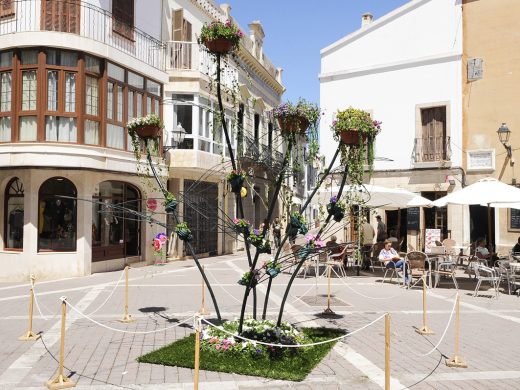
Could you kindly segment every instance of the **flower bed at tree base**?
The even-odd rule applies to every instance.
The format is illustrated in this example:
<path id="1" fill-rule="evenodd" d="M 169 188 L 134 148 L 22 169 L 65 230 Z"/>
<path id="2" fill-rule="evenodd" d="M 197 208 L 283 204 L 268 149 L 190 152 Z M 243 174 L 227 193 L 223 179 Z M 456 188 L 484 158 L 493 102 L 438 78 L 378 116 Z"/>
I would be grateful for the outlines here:
<path id="1" fill-rule="evenodd" d="M 333 347 L 336 341 L 311 347 L 299 348 L 284 348 L 283 352 L 277 357 L 265 352 L 255 355 L 248 351 L 201 349 L 200 358 L 200 366 L 202 370 L 257 376 L 268 378 L 295 381 L 302 381 L 314 369 Z M 191 335 L 164 347 L 137 358 L 140 363 L 147 363 L 190 368 L 194 368 L 194 353 L 195 335 Z M 341 329 L 319 328 L 302 328 L 301 333 L 305 336 L 307 344 L 332 339 L 345 334 Z"/>

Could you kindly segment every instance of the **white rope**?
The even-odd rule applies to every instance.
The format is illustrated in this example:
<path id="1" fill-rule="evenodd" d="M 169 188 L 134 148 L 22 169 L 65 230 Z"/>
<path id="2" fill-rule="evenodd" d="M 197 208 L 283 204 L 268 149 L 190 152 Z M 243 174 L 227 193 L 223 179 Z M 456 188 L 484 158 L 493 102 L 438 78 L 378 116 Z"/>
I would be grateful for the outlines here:
<path id="1" fill-rule="evenodd" d="M 205 268 L 205 272 L 212 278 L 214 283 L 219 287 L 228 295 L 234 300 L 239 303 L 242 303 L 242 301 L 237 298 L 232 294 L 225 288 L 220 284 L 218 284 L 218 280 L 213 274 L 210 270 L 206 269 Z M 252 305 L 250 304 L 246 304 L 246 307 L 252 307 Z"/>
<path id="2" fill-rule="evenodd" d="M 223 332 L 228 334 L 236 338 L 253 343 L 254 344 L 259 344 L 267 346 L 275 347 L 292 348 L 297 348 L 310 347 L 324 344 L 329 343 L 340 340 L 353 335 L 367 328 L 383 318 L 387 314 L 384 314 L 379 317 L 371 322 L 356 330 L 344 335 L 338 337 L 323 341 L 307 344 L 298 344 L 294 345 L 276 344 L 263 342 L 256 340 L 246 338 L 226 330 L 222 327 L 216 326 L 203 318 L 200 319 L 210 326 L 218 329 Z"/>
<path id="3" fill-rule="evenodd" d="M 155 333 L 163 331 L 177 327 L 191 320 L 195 316 L 190 316 L 190 317 L 174 325 L 160 329 L 153 330 L 149 331 L 130 331 L 114 328 L 103 324 L 89 317 L 71 304 L 67 300 L 67 305 L 74 311 L 86 319 L 100 326 L 110 330 L 123 333 L 136 334 L 148 334 Z"/>
<path id="4" fill-rule="evenodd" d="M 114 287 L 103 303 L 96 309 L 88 314 L 90 316 L 94 314 L 98 311 L 106 304 L 113 294 L 117 288 L 120 282 L 121 281 L 125 271 L 123 270 L 121 273 L 119 278 Z"/>
<path id="5" fill-rule="evenodd" d="M 426 353 L 422 354 L 418 354 L 405 343 L 406 346 L 409 350 L 411 352 L 415 355 L 419 357 L 425 357 L 436 351 L 442 342 L 449 328 L 453 315 L 456 306 L 457 298 L 455 298 L 451 313 L 446 326 L 439 341 L 438 342 L 431 350 Z M 458 296 L 458 292 L 456 295 Z M 398 332 L 395 333 L 399 334 Z"/>
<path id="6" fill-rule="evenodd" d="M 55 312 L 53 316 L 49 317 L 48 317 L 43 314 L 38 301 L 37 296 L 35 289 L 34 281 L 35 280 L 31 279 L 31 287 L 33 291 L 33 295 L 35 304 L 38 311 L 41 317 L 46 321 L 48 321 L 56 317 L 59 311 L 59 309 Z M 47 307 L 45 308 L 50 312 Z"/>

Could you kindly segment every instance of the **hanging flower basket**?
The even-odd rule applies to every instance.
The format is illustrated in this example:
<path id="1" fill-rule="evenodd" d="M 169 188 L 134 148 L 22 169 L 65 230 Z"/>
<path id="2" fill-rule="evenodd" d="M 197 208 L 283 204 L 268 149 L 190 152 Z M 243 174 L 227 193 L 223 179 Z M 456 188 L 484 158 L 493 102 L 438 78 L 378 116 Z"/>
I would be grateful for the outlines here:
<path id="1" fill-rule="evenodd" d="M 159 137 L 161 129 L 159 126 L 150 125 L 146 125 L 146 126 L 137 127 L 136 126 L 135 131 L 139 137 L 143 139 L 148 138 L 154 138 Z"/>
<path id="2" fill-rule="evenodd" d="M 257 285 L 259 278 L 259 274 L 257 270 L 253 270 L 255 271 L 249 271 L 244 273 L 241 279 L 236 282 L 240 285 L 253 287 Z"/>
<path id="3" fill-rule="evenodd" d="M 267 268 L 266 273 L 272 278 L 276 277 L 281 271 L 280 269 L 276 268 Z"/>
<path id="4" fill-rule="evenodd" d="M 339 133 L 341 141 L 346 145 L 351 146 L 355 145 L 359 145 L 360 141 L 360 137 L 362 137 L 362 142 L 365 142 L 367 138 L 367 134 L 358 132 L 357 130 L 351 130 L 344 130 Z"/>
<path id="5" fill-rule="evenodd" d="M 341 210 L 339 210 L 335 212 L 333 216 L 334 221 L 339 222 L 344 218 L 344 212 Z"/>
<path id="6" fill-rule="evenodd" d="M 301 214 L 297 212 L 295 212 L 291 214 L 290 221 L 290 227 L 291 227 L 290 231 L 294 233 L 294 232 L 295 231 L 291 229 L 296 229 L 298 233 L 305 234 L 309 231 L 308 230 L 305 219 L 301 215 Z M 294 235 L 298 234 L 296 233 L 297 234 L 292 234 Z"/>
<path id="7" fill-rule="evenodd" d="M 271 248 L 269 242 L 265 241 L 263 241 L 258 247 L 257 245 L 257 250 L 260 254 L 264 253 L 269 254 L 271 254 Z"/>
<path id="8" fill-rule="evenodd" d="M 159 137 L 164 126 L 161 120 L 156 114 L 150 114 L 145 117 L 140 117 L 131 119 L 127 124 L 127 129 L 129 133 L 132 137 L 136 135 L 143 139 L 155 138 Z"/>
<path id="9" fill-rule="evenodd" d="M 207 41 L 204 43 L 210 52 L 222 54 L 226 54 L 226 53 L 230 52 L 234 44 L 231 40 L 223 38 L 218 38 L 220 39 L 216 39 L 209 41 Z"/>
<path id="10" fill-rule="evenodd" d="M 232 221 L 234 230 L 238 233 L 240 234 L 244 234 L 246 238 L 248 238 L 250 234 L 250 226 L 249 221 L 242 219 L 234 218 Z"/>
<path id="11" fill-rule="evenodd" d="M 175 231 L 178 236 L 182 241 L 189 242 L 193 240 L 193 237 L 191 231 L 188 227 L 186 223 L 180 223 L 175 226 Z"/>
<path id="12" fill-rule="evenodd" d="M 173 213 L 176 209 L 178 203 L 177 200 L 174 199 L 172 200 L 167 201 L 165 207 L 165 211 L 169 213 Z"/>
<path id="13" fill-rule="evenodd" d="M 246 172 L 242 170 L 238 169 L 236 170 L 232 170 L 227 176 L 227 181 L 229 182 L 231 189 L 231 191 L 238 194 L 241 193 L 242 188 L 244 183 Z"/>
<path id="14" fill-rule="evenodd" d="M 278 122 L 282 133 L 305 133 L 310 124 L 308 119 L 303 116 L 287 116 L 283 117 L 279 117 Z"/>

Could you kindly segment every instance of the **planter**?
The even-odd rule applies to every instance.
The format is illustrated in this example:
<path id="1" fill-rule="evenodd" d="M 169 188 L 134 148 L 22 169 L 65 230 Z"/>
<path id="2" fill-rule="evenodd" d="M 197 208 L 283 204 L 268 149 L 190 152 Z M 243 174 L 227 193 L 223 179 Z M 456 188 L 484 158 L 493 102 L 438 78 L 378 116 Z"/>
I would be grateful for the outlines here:
<path id="1" fill-rule="evenodd" d="M 225 54 L 232 50 L 233 44 L 233 42 L 227 39 L 221 38 L 209 41 L 205 41 L 204 44 L 210 52 L 214 53 Z"/>
<path id="2" fill-rule="evenodd" d="M 333 216 L 334 221 L 339 222 L 344 218 L 344 212 L 341 210 L 337 211 L 336 211 Z"/>
<path id="3" fill-rule="evenodd" d="M 310 253 L 311 252 L 311 248 L 305 247 L 303 247 L 297 251 L 298 255 L 301 258 L 307 257 Z"/>
<path id="4" fill-rule="evenodd" d="M 188 242 L 192 241 L 193 237 L 191 233 L 192 232 L 184 231 L 178 231 L 177 234 L 180 240 Z"/>
<path id="5" fill-rule="evenodd" d="M 337 208 L 335 203 L 331 203 L 327 204 L 327 210 L 329 214 L 335 214 L 337 212 Z"/>
<path id="6" fill-rule="evenodd" d="M 169 213 L 173 213 L 176 209 L 178 203 L 177 200 L 170 200 L 169 202 L 168 200 L 165 206 L 165 211 Z"/>
<path id="7" fill-rule="evenodd" d="M 367 138 L 367 135 L 361 133 L 356 130 L 343 130 L 340 134 L 341 141 L 346 145 L 350 145 L 351 146 L 355 145 L 359 145 L 360 141 L 360 136 L 362 137 L 362 141 L 365 142 Z"/>
<path id="8" fill-rule="evenodd" d="M 238 234 L 244 234 L 246 238 L 249 237 L 250 231 L 249 232 L 249 227 L 244 227 L 236 226 L 235 229 Z"/>
<path id="9" fill-rule="evenodd" d="M 309 231 L 308 230 L 307 226 L 303 224 L 296 218 L 292 216 L 291 215 L 290 229 L 289 229 L 293 236 L 295 236 L 299 231 L 301 234 L 305 234 Z M 296 229 L 296 233 L 293 233 L 295 232 L 291 229 Z"/>
<path id="10" fill-rule="evenodd" d="M 276 268 L 267 268 L 266 273 L 272 278 L 276 277 L 280 272 L 280 270 Z"/>
<path id="11" fill-rule="evenodd" d="M 278 122 L 281 129 L 283 133 L 305 133 L 310 124 L 308 120 L 304 117 L 294 116 L 287 116 L 289 117 L 278 118 Z"/>
<path id="12" fill-rule="evenodd" d="M 261 253 L 260 254 L 264 253 L 269 254 L 271 254 L 271 249 L 270 245 L 260 244 L 262 245 L 257 246 L 257 252 Z"/>
<path id="13" fill-rule="evenodd" d="M 147 126 L 140 126 L 135 128 L 135 132 L 139 137 L 144 139 L 147 138 L 154 138 L 159 137 L 161 129 L 159 126 L 149 125 L 145 125 Z"/>
<path id="14" fill-rule="evenodd" d="M 235 193 L 240 193 L 243 186 L 244 181 L 244 177 L 240 176 L 236 176 L 228 180 L 230 184 L 231 188 L 231 191 Z"/>

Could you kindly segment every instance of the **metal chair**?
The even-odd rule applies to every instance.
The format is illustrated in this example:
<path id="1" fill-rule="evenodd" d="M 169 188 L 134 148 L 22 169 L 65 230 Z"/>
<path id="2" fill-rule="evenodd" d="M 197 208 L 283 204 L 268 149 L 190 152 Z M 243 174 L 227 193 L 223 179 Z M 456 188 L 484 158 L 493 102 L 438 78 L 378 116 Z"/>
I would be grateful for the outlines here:
<path id="1" fill-rule="evenodd" d="M 475 290 L 473 297 L 477 296 L 479 290 L 482 282 L 489 282 L 492 287 L 494 288 L 495 292 L 495 297 L 498 298 L 499 294 L 498 286 L 499 287 L 500 278 L 495 270 L 481 264 L 475 264 L 474 269 L 475 275 L 478 281 Z"/>
<path id="2" fill-rule="evenodd" d="M 423 276 L 429 276 L 429 283 L 431 287 L 431 262 L 426 253 L 419 251 L 411 251 L 406 254 L 405 260 L 408 271 L 412 281 L 412 283 L 414 278 L 418 279 L 422 279 Z M 428 269 L 425 267 L 428 263 Z"/>
<path id="3" fill-rule="evenodd" d="M 444 262 L 439 264 L 438 268 L 434 271 L 435 279 L 434 289 L 435 288 L 436 288 L 442 276 L 443 277 L 451 277 L 455 287 L 458 291 L 458 283 L 456 279 L 456 272 L 457 268 L 455 263 L 451 261 L 447 262 Z"/>
<path id="4" fill-rule="evenodd" d="M 303 257 L 302 256 L 301 249 L 303 249 L 304 248 L 300 245 L 295 244 L 291 246 L 291 247 L 294 257 L 293 262 L 293 266 L 295 266 L 299 263 L 300 263 Z M 303 278 L 305 279 L 306 275 L 308 271 L 312 266 L 313 264 L 311 260 L 309 260 L 310 254 L 309 254 L 304 262 L 301 267 L 296 276 L 300 275 L 302 272 L 304 273 Z"/>
<path id="5" fill-rule="evenodd" d="M 510 296 L 511 292 L 511 288 L 513 284 L 514 286 L 514 279 L 510 269 L 509 262 L 508 260 L 497 260 L 496 263 L 496 271 L 499 278 L 498 284 L 499 283 L 503 281 L 507 282 L 508 289 L 508 293 Z"/>
<path id="6" fill-rule="evenodd" d="M 344 260 L 348 253 L 352 251 L 352 248 L 349 248 L 349 245 L 345 245 L 340 253 L 333 253 L 328 255 L 326 263 L 326 269 L 322 275 L 323 276 L 328 273 L 329 267 L 332 269 L 335 267 L 339 268 L 339 271 L 342 276 L 346 277 L 346 274 L 344 266 Z"/>

